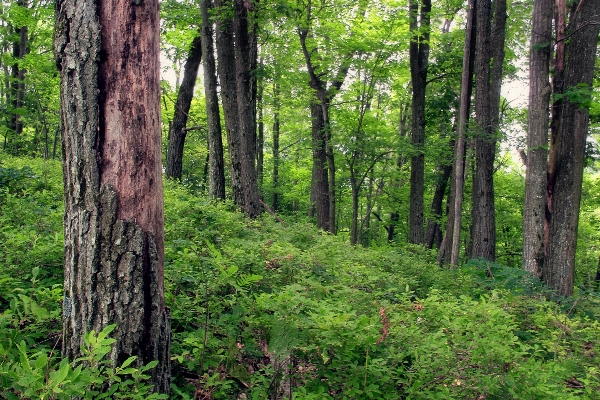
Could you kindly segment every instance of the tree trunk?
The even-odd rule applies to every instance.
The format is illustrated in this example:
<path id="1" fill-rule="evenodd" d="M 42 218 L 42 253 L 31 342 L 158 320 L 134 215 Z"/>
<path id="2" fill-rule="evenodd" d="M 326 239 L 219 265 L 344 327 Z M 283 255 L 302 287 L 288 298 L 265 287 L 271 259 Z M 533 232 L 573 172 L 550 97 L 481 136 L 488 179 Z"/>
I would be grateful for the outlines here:
<path id="1" fill-rule="evenodd" d="M 256 82 L 251 73 L 256 65 L 256 43 L 251 36 L 248 23 L 249 15 L 248 10 L 253 6 L 245 0 L 234 0 L 234 14 L 233 27 L 235 39 L 235 47 L 236 87 L 240 136 L 242 145 L 240 154 L 242 191 L 244 195 L 244 201 L 242 208 L 247 216 L 251 218 L 257 217 L 261 213 L 260 199 L 255 162 L 256 152 L 256 105 L 255 92 Z"/>
<path id="2" fill-rule="evenodd" d="M 194 89 L 202 56 L 202 52 L 201 35 L 199 34 L 193 40 L 184 67 L 184 72 L 183 79 L 178 94 L 175 106 L 174 115 L 169 134 L 168 146 L 166 160 L 166 178 L 181 179 L 182 175 L 182 164 L 185 140 L 187 133 L 186 127 L 192 100 L 193 101 Z"/>
<path id="3" fill-rule="evenodd" d="M 12 145 L 10 145 L 10 152 L 14 155 L 18 155 L 22 144 L 22 140 L 21 135 L 23 131 L 23 122 L 21 118 L 21 109 L 24 105 L 25 93 L 25 76 L 26 70 L 19 64 L 23 59 L 27 52 L 28 30 L 28 26 L 15 27 L 15 32 L 19 39 L 13 43 L 13 63 L 11 71 L 11 88 L 10 92 L 11 104 L 11 115 L 9 123 L 9 129 L 12 134 Z M 28 6 L 26 0 L 18 0 L 17 4 L 22 7 Z"/>
<path id="4" fill-rule="evenodd" d="M 214 0 L 215 8 L 220 9 L 218 15 L 216 31 L 216 43 L 218 59 L 217 68 L 221 90 L 221 98 L 223 106 L 225 125 L 227 136 L 233 201 L 237 206 L 242 207 L 244 200 L 241 178 L 241 161 L 240 156 L 242 143 L 239 131 L 239 124 L 236 88 L 236 76 L 232 19 L 229 14 L 230 2 L 226 0 Z"/>
<path id="5" fill-rule="evenodd" d="M 549 103 L 552 90 L 549 81 L 549 68 L 552 51 L 552 30 L 553 0 L 535 0 L 532 16 L 532 25 L 529 67 L 529 111 L 527 144 L 525 197 L 523 219 L 523 268 L 536 277 L 541 277 L 544 261 L 544 226 L 546 206 L 546 195 L 549 116 Z"/>
<path id="6" fill-rule="evenodd" d="M 573 285 L 578 222 L 585 155 L 586 138 L 589 120 L 589 104 L 596 57 L 598 36 L 600 32 L 600 1 L 584 1 L 572 5 L 569 24 L 565 36 L 569 41 L 565 43 L 564 62 L 564 89 L 553 106 L 558 110 L 553 116 L 548 172 L 548 239 L 546 253 L 547 258 L 542 273 L 543 281 L 562 296 L 570 296 L 573 291 Z"/>
<path id="7" fill-rule="evenodd" d="M 459 112 L 458 120 L 457 139 L 454 149 L 454 164 L 452 170 L 451 193 L 449 197 L 449 209 L 445 235 L 441 245 L 438 257 L 438 263 L 445 263 L 455 267 L 458 265 L 460 245 L 460 230 L 462 222 L 462 208 L 465 178 L 465 160 L 467 124 L 469 119 L 472 96 L 476 38 L 474 34 L 476 27 L 476 0 L 469 0 L 465 38 Z"/>
<path id="8" fill-rule="evenodd" d="M 63 131 L 65 198 L 65 270 L 63 314 L 63 356 L 73 360 L 82 356 L 81 349 L 83 335 L 93 329 L 99 331 L 110 324 L 118 325 L 112 335 L 117 340 L 107 357 L 115 367 L 131 356 L 138 356 L 135 366 L 158 360 L 158 366 L 151 371 L 155 392 L 169 392 L 170 368 L 169 346 L 170 340 L 169 315 L 164 303 L 163 268 L 164 250 L 161 151 L 159 40 L 158 0 L 147 0 L 139 4 L 124 0 L 100 3 L 59 0 L 56 5 L 56 22 L 55 51 L 61 76 L 61 120 Z"/>
<path id="9" fill-rule="evenodd" d="M 495 225 L 494 192 L 493 180 L 496 140 L 496 134 L 493 124 L 493 114 L 499 111 L 492 109 L 493 101 L 492 96 L 491 71 L 490 64 L 492 55 L 491 26 L 491 0 L 478 0 L 476 12 L 477 16 L 475 65 L 476 71 L 476 113 L 475 168 L 472 195 L 472 213 L 471 240 L 472 246 L 471 257 L 476 258 L 480 257 L 491 261 L 495 261 Z"/>
<path id="10" fill-rule="evenodd" d="M 434 244 L 439 248 L 441 245 L 442 237 L 440 223 L 442 213 L 443 201 L 450 176 L 451 176 L 452 168 L 451 162 L 446 164 L 443 164 L 438 167 L 438 177 L 435 191 L 431 206 L 431 212 L 432 216 L 428 222 L 425 240 L 425 244 L 429 249 L 433 248 Z M 452 143 L 451 148 L 454 148 L 454 143 Z"/>
<path id="11" fill-rule="evenodd" d="M 225 188 L 224 159 L 220 115 L 217 90 L 218 83 L 217 83 L 213 43 L 213 37 L 212 22 L 209 16 L 209 11 L 212 7 L 212 0 L 200 0 L 200 6 L 202 21 L 201 35 L 202 39 L 202 44 L 204 79 L 204 84 L 206 103 L 209 156 L 209 169 L 208 173 L 209 187 L 209 198 L 225 200 Z"/>
<path id="12" fill-rule="evenodd" d="M 274 82 L 273 87 L 273 146 L 272 150 L 273 160 L 273 192 L 272 209 L 277 212 L 279 208 L 279 174 L 280 152 L 280 146 L 279 142 L 280 136 L 280 122 L 279 118 L 280 108 L 280 97 L 279 86 L 277 82 Z M 275 66 L 275 71 L 277 71 L 277 66 Z M 276 73 L 276 80 L 278 75 Z"/>
<path id="13" fill-rule="evenodd" d="M 412 98 L 412 125 L 411 129 L 413 150 L 416 154 L 411 157 L 410 202 L 409 242 L 419 244 L 424 243 L 424 155 L 425 131 L 425 99 L 429 50 L 429 39 L 431 0 L 422 0 L 420 15 L 418 11 L 419 7 L 417 0 L 410 0 L 409 5 L 411 38 L 409 54 L 411 75 L 413 91 Z"/>
<path id="14" fill-rule="evenodd" d="M 311 105 L 312 133 L 312 149 L 313 161 L 311 185 L 311 201 L 316 213 L 318 228 L 326 231 L 330 231 L 329 220 L 330 207 L 329 204 L 329 184 L 327 164 L 325 131 L 324 124 L 325 124 L 321 105 L 315 101 Z"/>
<path id="15" fill-rule="evenodd" d="M 256 100 L 257 110 L 257 139 L 256 154 L 257 176 L 259 188 L 263 188 L 264 178 L 264 111 L 263 102 L 264 84 L 264 80 L 261 76 L 257 81 L 257 96 Z M 262 59 L 260 63 L 262 65 Z"/>

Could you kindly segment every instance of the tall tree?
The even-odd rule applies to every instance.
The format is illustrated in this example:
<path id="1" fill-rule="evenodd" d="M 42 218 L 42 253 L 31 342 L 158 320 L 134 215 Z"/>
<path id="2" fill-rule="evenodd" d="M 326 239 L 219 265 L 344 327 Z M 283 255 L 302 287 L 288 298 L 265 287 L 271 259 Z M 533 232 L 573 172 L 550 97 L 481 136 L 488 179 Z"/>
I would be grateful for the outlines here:
<path id="1" fill-rule="evenodd" d="M 463 49 L 463 65 L 461 77 L 461 87 L 457 133 L 457 138 L 454 148 L 454 162 L 452 170 L 451 187 L 449 201 L 449 209 L 446 230 L 440 249 L 437 262 L 443 262 L 457 267 L 460 247 L 460 231 L 462 220 L 462 208 L 465 178 L 466 131 L 470 113 L 472 92 L 476 44 L 476 36 L 474 35 L 476 27 L 476 0 L 469 0 L 468 4 L 467 21 L 465 32 L 465 41 Z"/>
<path id="2" fill-rule="evenodd" d="M 560 42 L 557 46 L 555 65 L 554 88 L 554 99 L 551 128 L 551 137 L 548 168 L 546 228 L 547 229 L 546 258 L 542 270 L 543 281 L 562 295 L 572 295 L 573 285 L 578 222 L 585 157 L 586 138 L 589 120 L 589 107 L 600 26 L 600 1 L 585 0 L 569 5 L 569 22 L 563 34 L 565 8 L 564 1 L 557 0 L 557 38 Z"/>
<path id="3" fill-rule="evenodd" d="M 409 51 L 411 75 L 413 92 L 412 99 L 412 109 L 411 130 L 413 150 L 416 154 L 412 156 L 411 161 L 409 238 L 410 243 L 424 243 L 424 171 L 425 117 L 425 97 L 427 81 L 427 72 L 429 55 L 431 0 L 422 0 L 419 13 L 419 0 L 409 0 L 409 11 L 411 38 Z"/>
<path id="4" fill-rule="evenodd" d="M 137 365 L 157 359 L 159 365 L 151 372 L 155 391 L 165 393 L 169 391 L 170 369 L 170 322 L 164 299 L 163 269 L 164 251 L 160 105 L 159 32 L 158 0 L 135 2 L 124 0 L 102 2 L 69 0 L 58 0 L 56 4 L 56 27 L 55 53 L 61 77 L 61 115 L 63 131 L 65 198 L 65 261 L 63 320 L 63 356 L 73 360 L 82 356 L 83 335 L 92 329 L 98 331 L 110 324 L 118 325 L 112 335 L 117 340 L 107 357 L 115 366 L 135 355 Z"/>
<path id="5" fill-rule="evenodd" d="M 350 50 L 343 52 L 337 67 L 329 65 L 323 62 L 324 55 L 320 53 L 318 45 L 309 46 L 309 40 L 315 40 L 313 29 L 318 15 L 326 8 L 321 5 L 314 7 L 318 10 L 313 14 L 313 2 L 309 0 L 306 4 L 303 17 L 297 29 L 301 47 L 309 77 L 309 87 L 314 90 L 314 96 L 310 105 L 312 124 L 313 167 L 312 171 L 311 202 L 316 210 L 318 227 L 331 232 L 336 232 L 336 180 L 335 176 L 336 170 L 332 139 L 330 111 L 331 102 L 342 86 L 348 74 L 354 51 Z M 356 17 L 363 18 L 366 10 L 366 2 L 360 1 L 356 9 Z"/>
<path id="6" fill-rule="evenodd" d="M 307 44 L 307 40 L 310 30 L 306 27 L 300 27 L 298 32 L 302 50 L 308 70 L 310 87 L 315 90 L 315 97 L 311 101 L 311 106 L 313 161 L 311 193 L 311 201 L 316 209 L 317 223 L 318 227 L 331 232 L 335 232 L 335 162 L 331 140 L 330 113 L 330 104 L 337 91 L 341 88 L 349 69 L 347 61 L 342 62 L 338 72 L 332 83 L 328 87 L 328 82 L 322 79 L 323 74 L 316 70 L 314 58 L 318 58 L 317 47 L 309 51 Z M 307 9 L 307 21 L 311 21 L 311 2 L 309 1 Z"/>
<path id="7" fill-rule="evenodd" d="M 13 62 L 11 69 L 10 95 L 11 103 L 11 112 L 9 124 L 9 129 L 12 135 L 12 145 L 10 149 L 13 154 L 18 154 L 21 146 L 20 142 L 23 140 L 21 136 L 24 128 L 21 116 L 25 98 L 25 76 L 26 70 L 21 64 L 27 52 L 28 34 L 28 26 L 17 23 L 13 27 L 14 31 L 13 50 L 12 54 Z M 17 7 L 28 7 L 27 0 L 17 0 Z"/>
<path id="8" fill-rule="evenodd" d="M 544 226 L 546 207 L 546 194 L 549 115 L 549 105 L 552 88 L 549 82 L 549 70 L 552 51 L 552 32 L 553 0 L 535 0 L 533 5 L 529 65 L 529 104 L 526 169 L 525 199 L 523 217 L 523 268 L 535 276 L 540 277 L 543 269 L 544 257 Z"/>
<path id="9" fill-rule="evenodd" d="M 495 261 L 496 236 L 493 175 L 497 140 L 497 133 L 499 116 L 500 90 L 502 78 L 502 67 L 504 56 L 504 44 L 506 17 L 506 0 L 498 0 L 494 2 L 494 18 L 492 30 L 492 5 L 491 0 L 478 0 L 476 8 L 476 53 L 475 57 L 476 79 L 476 107 L 475 168 L 472 193 L 471 257 L 480 257 L 491 261 Z M 493 39 L 491 33 L 493 29 L 494 34 Z"/>
<path id="10" fill-rule="evenodd" d="M 169 134 L 165 173 L 167 178 L 181 179 L 182 175 L 183 156 L 185 140 L 187 135 L 187 131 L 186 127 L 199 69 L 202 57 L 202 43 L 201 34 L 200 33 L 193 39 L 184 67 L 184 75 L 179 90 L 175 106 L 174 115 Z"/>
<path id="11" fill-rule="evenodd" d="M 272 209 L 276 212 L 279 208 L 280 201 L 279 194 L 279 175 L 280 153 L 280 90 L 278 81 L 279 77 L 277 64 L 275 66 L 275 76 L 273 86 L 273 117 L 272 140 L 272 149 L 273 163 L 272 180 L 273 190 Z"/>
<path id="12" fill-rule="evenodd" d="M 260 213 L 260 200 L 255 163 L 256 141 L 255 110 L 255 92 L 253 86 L 255 82 L 251 72 L 256 64 L 256 43 L 252 35 L 248 21 L 254 9 L 251 2 L 240 0 L 229 1 L 215 0 L 215 6 L 218 10 L 216 42 L 218 58 L 217 69 L 221 86 L 221 95 L 223 104 L 229 151 L 233 193 L 234 202 L 250 217 L 257 217 Z"/>
<path id="13" fill-rule="evenodd" d="M 213 199 L 225 199 L 225 184 L 223 147 L 219 107 L 217 89 L 217 81 L 214 54 L 212 21 L 210 20 L 209 11 L 212 7 L 212 0 L 201 0 L 200 5 L 202 24 L 201 30 L 203 59 L 204 81 L 205 96 L 206 102 L 207 124 L 209 155 L 209 169 L 208 173 L 209 185 L 209 197 Z"/>

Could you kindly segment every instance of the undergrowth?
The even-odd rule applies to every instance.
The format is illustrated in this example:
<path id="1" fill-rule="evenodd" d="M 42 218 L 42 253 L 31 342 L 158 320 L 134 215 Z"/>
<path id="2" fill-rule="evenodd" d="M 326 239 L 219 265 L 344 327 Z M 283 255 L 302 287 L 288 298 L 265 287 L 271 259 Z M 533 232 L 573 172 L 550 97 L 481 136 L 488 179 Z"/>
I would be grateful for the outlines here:
<path id="1" fill-rule="evenodd" d="M 420 247 L 401 244 L 381 244 L 367 248 L 349 246 L 344 239 L 317 231 L 309 221 L 296 216 L 285 216 L 285 225 L 268 216 L 249 222 L 228 203 L 214 204 L 173 183 L 165 182 L 165 257 L 166 303 L 171 308 L 173 377 L 171 398 L 176 399 L 536 399 L 599 399 L 600 301 L 597 292 L 580 290 L 573 298 L 557 298 L 519 270 L 475 259 L 453 272 L 435 265 L 435 254 Z M 150 398 L 144 375 L 150 365 L 137 370 L 102 364 L 102 354 L 110 345 L 109 330 L 87 336 L 89 360 L 61 361 L 59 357 L 61 322 L 62 276 L 62 186 L 59 164 L 32 160 L 7 159 L 0 169 L 0 399 L 68 398 L 75 395 L 101 399 L 100 387 L 111 387 L 107 398 Z"/>

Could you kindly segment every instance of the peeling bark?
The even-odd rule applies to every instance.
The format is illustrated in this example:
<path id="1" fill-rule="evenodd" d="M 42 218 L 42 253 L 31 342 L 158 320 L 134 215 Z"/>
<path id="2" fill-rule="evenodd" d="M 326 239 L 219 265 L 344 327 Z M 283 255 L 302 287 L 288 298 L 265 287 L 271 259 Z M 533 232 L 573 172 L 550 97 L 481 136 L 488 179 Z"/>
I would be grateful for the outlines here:
<path id="1" fill-rule="evenodd" d="M 170 370 L 169 346 L 170 340 L 170 325 L 168 312 L 164 304 L 163 269 L 164 251 L 159 80 L 158 1 L 146 0 L 140 4 L 124 0 L 101 3 L 61 0 L 56 3 L 56 28 L 55 52 L 61 76 L 61 118 L 64 159 L 63 168 L 65 188 L 65 263 L 62 356 L 73 360 L 81 356 L 82 336 L 91 329 L 98 331 L 111 324 L 118 325 L 112 335 L 117 340 L 107 358 L 116 366 L 131 356 L 137 356 L 137 366 L 157 359 L 159 365 L 151 372 L 155 392 L 169 392 Z"/>

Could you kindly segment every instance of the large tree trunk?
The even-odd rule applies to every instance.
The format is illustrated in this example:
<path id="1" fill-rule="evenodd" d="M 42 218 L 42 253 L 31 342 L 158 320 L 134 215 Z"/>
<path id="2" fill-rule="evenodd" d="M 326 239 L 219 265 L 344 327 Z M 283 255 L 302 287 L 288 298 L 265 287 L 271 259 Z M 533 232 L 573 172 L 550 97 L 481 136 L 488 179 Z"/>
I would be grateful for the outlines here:
<path id="1" fill-rule="evenodd" d="M 425 132 L 425 99 L 429 50 L 429 39 L 431 0 L 423 0 L 419 14 L 418 0 L 410 0 L 409 5 L 411 37 L 409 54 L 411 75 L 413 91 L 412 98 L 412 125 L 411 129 L 413 150 L 416 154 L 411 157 L 410 198 L 409 242 L 419 244 L 424 243 L 424 154 Z"/>
<path id="2" fill-rule="evenodd" d="M 552 90 L 549 81 L 549 68 L 552 51 L 552 30 L 553 0 L 535 0 L 532 16 L 532 26 L 529 67 L 529 111 L 527 144 L 525 198 L 523 218 L 523 268 L 536 277 L 540 277 L 543 269 L 544 259 L 544 226 L 546 206 L 546 195 L 549 116 L 549 103 Z"/>
<path id="3" fill-rule="evenodd" d="M 83 335 L 93 329 L 99 331 L 110 324 L 117 324 L 112 336 L 117 340 L 107 358 L 116 366 L 131 356 L 138 356 L 135 366 L 158 360 L 158 366 L 151 372 L 155 391 L 165 393 L 169 392 L 170 368 L 169 348 L 170 338 L 169 315 L 164 303 L 163 270 L 164 249 L 161 150 L 159 42 L 158 0 L 147 0 L 140 4 L 126 0 L 99 3 L 70 0 L 59 0 L 56 4 L 57 28 L 55 50 L 61 76 L 61 116 L 63 131 L 65 198 L 65 270 L 63 316 L 63 356 L 73 360 L 82 356 Z"/>
<path id="4" fill-rule="evenodd" d="M 280 113 L 280 94 L 278 82 L 274 82 L 273 87 L 273 145 L 272 149 L 273 161 L 273 193 L 272 208 L 274 211 L 278 211 L 280 202 L 279 197 L 279 174 L 280 152 L 280 121 L 279 117 Z M 275 71 L 277 71 L 277 66 L 275 66 Z"/>
<path id="5" fill-rule="evenodd" d="M 452 170 L 451 193 L 449 197 L 449 209 L 445 235 L 441 245 L 437 262 L 449 264 L 455 268 L 458 264 L 460 245 L 460 230 L 462 222 L 462 208 L 465 178 L 465 169 L 466 133 L 470 113 L 472 92 L 476 41 L 475 35 L 476 21 L 476 0 L 469 0 L 463 59 L 463 67 L 461 79 L 461 87 L 457 134 L 457 139 L 454 149 L 454 162 Z"/>
<path id="6" fill-rule="evenodd" d="M 590 90 L 594 75 L 598 36 L 600 32 L 600 1 L 584 1 L 572 5 L 569 24 L 565 36 L 569 40 L 565 45 L 563 90 L 554 105 L 556 111 L 553 115 L 549 161 L 547 190 L 548 200 L 548 237 L 546 253 L 547 258 L 542 271 L 543 282 L 564 296 L 572 295 L 573 285 L 578 222 L 585 155 L 586 138 L 589 120 L 588 102 L 591 94 Z M 556 63 L 559 67 L 563 60 L 557 59 Z"/>
<path id="7" fill-rule="evenodd" d="M 219 106 L 218 100 L 216 71 L 214 55 L 212 22 L 209 16 L 209 11 L 212 7 L 212 0 L 201 0 L 200 5 L 202 24 L 201 34 L 202 38 L 202 51 L 204 54 L 203 64 L 204 74 L 204 84 L 206 103 L 209 158 L 209 169 L 208 173 L 209 187 L 209 197 L 212 199 L 225 199 L 225 186 L 224 161 L 222 137 Z"/>
<path id="8" fill-rule="evenodd" d="M 221 94 L 227 138 L 230 163 L 230 172 L 232 188 L 232 194 L 234 203 L 241 207 L 244 202 L 244 197 L 242 189 L 241 174 L 241 164 L 240 155 L 242 143 L 239 131 L 239 125 L 236 88 L 236 78 L 233 31 L 232 20 L 228 10 L 232 3 L 223 0 L 214 0 L 215 8 L 220 9 L 217 20 L 216 35 L 216 43 L 218 59 L 217 68 L 221 90 Z"/>
<path id="9" fill-rule="evenodd" d="M 476 163 L 473 182 L 472 201 L 471 241 L 472 245 L 471 257 L 475 258 L 480 257 L 491 261 L 495 261 L 495 247 L 496 243 L 495 226 L 494 191 L 493 180 L 496 140 L 492 122 L 493 114 L 499 111 L 493 109 L 490 60 L 492 56 L 491 25 L 491 0 L 478 0 L 476 11 L 477 16 L 475 65 L 476 73 L 476 120 L 475 159 Z"/>
<path id="10" fill-rule="evenodd" d="M 15 28 L 15 32 L 19 39 L 13 43 L 13 63 L 11 71 L 11 88 L 10 92 L 11 104 L 11 114 L 9 122 L 9 130 L 12 131 L 12 144 L 10 148 L 11 153 L 15 155 L 19 154 L 22 140 L 21 135 L 23 131 L 23 122 L 21 116 L 21 109 L 24 105 L 25 93 L 25 75 L 26 71 L 20 64 L 27 52 L 28 30 L 28 26 L 19 26 Z M 22 7 L 27 7 L 27 0 L 18 0 L 17 4 Z"/>
<path id="11" fill-rule="evenodd" d="M 251 75 L 252 67 L 255 63 L 256 52 L 254 47 L 255 43 L 250 36 L 248 24 L 248 8 L 251 4 L 241 0 L 229 1 L 215 0 L 215 7 L 220 8 L 217 29 L 216 42 L 219 61 L 217 68 L 221 86 L 221 90 L 229 148 L 233 195 L 234 202 L 244 211 L 246 215 L 252 218 L 260 215 L 260 197 L 258 188 L 255 164 L 256 138 L 255 113 L 255 96 L 254 81 Z"/>
<path id="12" fill-rule="evenodd" d="M 264 178 L 264 106 L 263 102 L 264 84 L 264 78 L 260 77 L 257 81 L 257 95 L 256 99 L 257 115 L 257 131 L 256 154 L 256 165 L 259 188 L 263 188 Z M 260 63 L 262 64 L 262 59 Z"/>
<path id="13" fill-rule="evenodd" d="M 169 139 L 166 160 L 166 178 L 181 179 L 182 175 L 182 164 L 185 140 L 187 133 L 186 127 L 192 100 L 194 93 L 194 89 L 202 56 L 202 43 L 200 34 L 193 39 L 184 67 L 184 72 L 183 79 L 178 94 L 175 106 L 174 115 L 169 134 Z"/>
<path id="14" fill-rule="evenodd" d="M 256 65 L 256 43 L 249 31 L 248 25 L 250 2 L 243 0 L 234 0 L 234 19 L 233 24 L 235 40 L 235 57 L 239 129 L 242 145 L 240 154 L 242 190 L 244 195 L 244 203 L 242 208 L 247 215 L 252 218 L 257 217 L 261 213 L 260 199 L 255 162 L 256 152 L 256 81 L 251 73 Z"/>
<path id="15" fill-rule="evenodd" d="M 329 200 L 329 184 L 327 162 L 326 151 L 325 124 L 321 105 L 315 100 L 311 105 L 312 133 L 312 151 L 313 161 L 311 185 L 311 202 L 316 214 L 318 228 L 323 230 L 330 231 L 329 223 L 330 219 L 329 215 L 330 211 Z"/>

